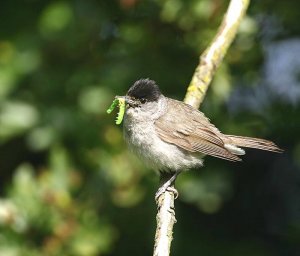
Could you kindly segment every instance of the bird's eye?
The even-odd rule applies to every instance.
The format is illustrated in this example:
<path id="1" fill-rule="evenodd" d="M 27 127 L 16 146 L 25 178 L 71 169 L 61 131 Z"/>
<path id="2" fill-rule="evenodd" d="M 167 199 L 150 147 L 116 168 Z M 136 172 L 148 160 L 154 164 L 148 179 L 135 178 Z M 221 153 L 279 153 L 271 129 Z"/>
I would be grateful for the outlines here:
<path id="1" fill-rule="evenodd" d="M 140 102 L 143 104 L 147 102 L 147 99 L 143 98 L 142 99 L 141 97 Z"/>

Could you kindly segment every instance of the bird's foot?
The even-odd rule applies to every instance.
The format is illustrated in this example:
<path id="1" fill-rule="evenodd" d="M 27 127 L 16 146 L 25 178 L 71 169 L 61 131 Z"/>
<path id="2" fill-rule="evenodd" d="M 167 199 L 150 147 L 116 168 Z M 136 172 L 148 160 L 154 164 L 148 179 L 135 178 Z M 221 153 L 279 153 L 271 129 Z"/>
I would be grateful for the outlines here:
<path id="1" fill-rule="evenodd" d="M 169 187 L 165 190 L 171 192 L 174 194 L 174 199 L 177 199 L 179 195 L 179 193 L 177 189 L 172 186 Z"/>
<path id="2" fill-rule="evenodd" d="M 157 202 L 159 198 L 164 192 L 168 191 L 173 193 L 174 194 L 174 198 L 177 199 L 179 194 L 177 190 L 178 189 L 173 188 L 175 187 L 165 186 L 165 184 L 159 188 L 155 195 L 155 199 Z"/>
<path id="3" fill-rule="evenodd" d="M 159 199 L 162 194 L 166 191 L 172 192 L 174 194 L 174 198 L 177 199 L 179 194 L 178 192 L 172 185 L 176 178 L 178 174 L 179 173 L 174 173 L 173 176 L 160 186 L 158 190 L 155 195 L 155 199 L 157 203 Z"/>

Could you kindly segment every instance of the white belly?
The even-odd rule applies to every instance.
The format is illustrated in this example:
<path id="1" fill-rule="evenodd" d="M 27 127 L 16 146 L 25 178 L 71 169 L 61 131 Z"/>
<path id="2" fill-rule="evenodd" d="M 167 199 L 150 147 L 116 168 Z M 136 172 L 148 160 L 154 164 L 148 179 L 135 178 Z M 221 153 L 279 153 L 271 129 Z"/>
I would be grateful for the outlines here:
<path id="1" fill-rule="evenodd" d="M 203 161 L 200 154 L 196 153 L 191 153 L 179 148 L 172 144 L 167 143 L 161 140 L 156 133 L 154 128 L 154 124 L 150 122 L 142 122 L 139 120 L 133 120 L 128 115 L 124 120 L 124 136 L 126 141 L 129 146 L 141 159 L 144 162 L 155 170 L 160 171 L 177 172 L 185 170 L 192 168 L 199 167 L 203 165 Z M 134 125 L 131 124 L 134 122 Z"/>

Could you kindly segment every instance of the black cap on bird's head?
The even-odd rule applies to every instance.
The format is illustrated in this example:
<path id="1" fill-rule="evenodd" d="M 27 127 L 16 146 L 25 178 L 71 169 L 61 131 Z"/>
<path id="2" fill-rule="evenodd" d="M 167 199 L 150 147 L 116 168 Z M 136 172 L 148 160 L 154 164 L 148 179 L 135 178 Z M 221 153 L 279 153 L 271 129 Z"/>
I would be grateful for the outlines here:
<path id="1" fill-rule="evenodd" d="M 154 81 L 147 78 L 148 79 L 140 79 L 135 82 L 130 88 L 128 91 L 126 96 L 129 97 L 134 100 L 134 99 L 138 100 L 142 103 L 146 102 L 150 102 L 157 101 L 161 95 L 161 93 L 158 86 Z"/>

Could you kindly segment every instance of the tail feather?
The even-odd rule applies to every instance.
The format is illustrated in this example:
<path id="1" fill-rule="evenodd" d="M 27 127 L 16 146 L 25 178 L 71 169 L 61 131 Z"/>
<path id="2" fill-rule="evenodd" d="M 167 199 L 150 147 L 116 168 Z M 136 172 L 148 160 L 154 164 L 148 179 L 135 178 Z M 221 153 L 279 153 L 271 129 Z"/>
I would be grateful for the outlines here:
<path id="1" fill-rule="evenodd" d="M 231 135 L 226 135 L 227 138 L 231 140 L 230 144 L 237 146 L 249 148 L 253 148 L 263 150 L 275 152 L 279 153 L 283 152 L 283 150 L 279 148 L 276 144 L 271 141 L 270 141 L 263 139 L 248 137 L 239 136 Z"/>

